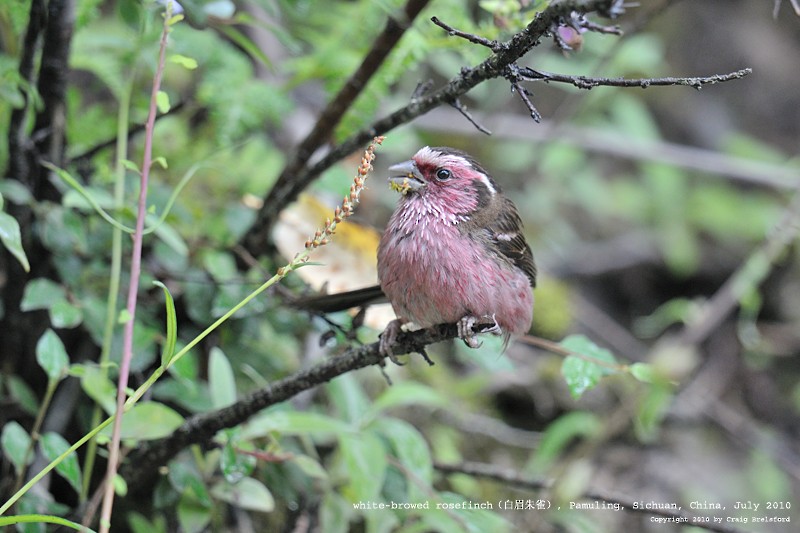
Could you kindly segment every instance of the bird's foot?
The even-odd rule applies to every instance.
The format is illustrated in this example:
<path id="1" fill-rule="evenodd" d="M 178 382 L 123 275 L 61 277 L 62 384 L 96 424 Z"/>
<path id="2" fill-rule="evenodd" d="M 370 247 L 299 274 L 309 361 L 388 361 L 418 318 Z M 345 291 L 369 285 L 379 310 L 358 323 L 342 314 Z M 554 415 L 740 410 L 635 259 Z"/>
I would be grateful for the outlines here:
<path id="1" fill-rule="evenodd" d="M 403 366 L 405 363 L 400 362 L 393 352 L 392 345 L 394 345 L 401 330 L 402 322 L 400 319 L 395 319 L 390 322 L 380 336 L 379 343 L 379 351 L 384 357 L 388 357 L 393 363 L 399 366 Z"/>
<path id="2" fill-rule="evenodd" d="M 459 338 L 461 338 L 468 347 L 475 349 L 481 347 L 481 342 L 477 340 L 477 335 L 473 329 L 478 322 L 478 317 L 471 315 L 463 316 L 457 323 L 458 333 Z"/>

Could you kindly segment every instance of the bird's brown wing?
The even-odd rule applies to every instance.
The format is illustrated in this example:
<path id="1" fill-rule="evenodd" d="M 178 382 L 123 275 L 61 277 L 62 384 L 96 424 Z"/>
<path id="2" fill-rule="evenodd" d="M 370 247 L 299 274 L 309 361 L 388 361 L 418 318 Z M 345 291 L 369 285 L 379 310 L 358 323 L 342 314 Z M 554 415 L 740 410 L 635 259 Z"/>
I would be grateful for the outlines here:
<path id="1" fill-rule="evenodd" d="M 484 207 L 469 214 L 468 220 L 458 225 L 462 234 L 471 236 L 480 241 L 492 251 L 524 272 L 530 282 L 531 287 L 536 287 L 536 268 L 532 252 L 522 233 L 522 222 L 515 204 L 501 193 L 497 192 L 486 200 Z"/>
<path id="2" fill-rule="evenodd" d="M 531 287 L 536 287 L 536 268 L 532 252 L 522 232 L 522 223 L 517 209 L 513 202 L 504 196 L 498 195 L 495 200 L 502 204 L 500 209 L 495 211 L 495 216 L 486 221 L 486 226 L 490 233 L 490 237 L 498 252 L 511 261 L 513 265 L 522 270 L 530 280 Z"/>

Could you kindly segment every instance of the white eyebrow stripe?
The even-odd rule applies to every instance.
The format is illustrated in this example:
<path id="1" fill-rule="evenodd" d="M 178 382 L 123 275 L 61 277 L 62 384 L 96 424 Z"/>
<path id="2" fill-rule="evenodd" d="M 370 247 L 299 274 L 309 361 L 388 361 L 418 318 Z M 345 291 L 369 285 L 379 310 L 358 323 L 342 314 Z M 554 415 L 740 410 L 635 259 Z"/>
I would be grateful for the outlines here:
<path id="1" fill-rule="evenodd" d="M 481 173 L 481 175 L 480 179 L 482 182 L 490 192 L 492 196 L 496 195 L 497 191 L 490 178 L 484 174 Z"/>

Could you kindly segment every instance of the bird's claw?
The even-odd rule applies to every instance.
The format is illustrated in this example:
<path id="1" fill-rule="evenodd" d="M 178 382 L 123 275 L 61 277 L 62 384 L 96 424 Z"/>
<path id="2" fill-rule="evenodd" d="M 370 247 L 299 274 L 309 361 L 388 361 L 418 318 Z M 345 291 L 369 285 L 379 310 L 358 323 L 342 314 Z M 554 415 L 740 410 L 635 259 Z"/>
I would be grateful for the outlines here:
<path id="1" fill-rule="evenodd" d="M 381 355 L 388 358 L 395 364 L 403 367 L 404 363 L 400 362 L 393 352 L 392 347 L 395 343 L 400 332 L 402 323 L 398 318 L 388 323 L 384 331 L 380 336 L 379 343 L 379 351 Z"/>
<path id="2" fill-rule="evenodd" d="M 503 334 L 502 329 L 498 323 L 494 314 L 490 317 L 494 324 L 491 326 L 485 327 L 481 329 L 480 333 L 489 333 L 495 335 L 499 335 Z M 483 318 L 489 318 L 488 316 Z"/>
<path id="3" fill-rule="evenodd" d="M 457 323 L 458 335 L 468 347 L 475 349 L 480 347 L 483 344 L 477 339 L 477 335 L 474 330 L 475 325 L 480 323 L 480 319 L 473 315 L 468 315 L 461 318 Z M 503 332 L 494 315 L 490 317 L 482 317 L 485 318 L 491 318 L 494 324 L 490 326 L 481 328 L 479 333 L 489 333 L 500 336 Z"/>

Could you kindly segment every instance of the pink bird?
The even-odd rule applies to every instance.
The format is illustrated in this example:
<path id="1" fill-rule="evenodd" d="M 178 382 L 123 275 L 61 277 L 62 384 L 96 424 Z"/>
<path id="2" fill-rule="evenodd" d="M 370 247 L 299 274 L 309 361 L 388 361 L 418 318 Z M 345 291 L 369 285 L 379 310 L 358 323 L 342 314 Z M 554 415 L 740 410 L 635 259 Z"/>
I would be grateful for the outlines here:
<path id="1" fill-rule="evenodd" d="M 473 349 L 479 345 L 472 327 L 480 323 L 494 323 L 493 327 L 484 331 L 504 335 L 507 343 L 510 336 L 525 334 L 531 326 L 533 307 L 532 289 L 536 282 L 536 269 L 531 250 L 521 232 L 522 224 L 517 208 L 482 167 L 466 153 L 447 147 L 423 147 L 408 161 L 390 167 L 392 186 L 403 194 L 381 239 L 378 251 L 378 273 L 381 289 L 390 302 L 398 318 L 390 323 L 381 336 L 380 351 L 397 363 L 391 348 L 402 325 L 410 322 L 422 328 L 442 323 L 457 323 L 459 335 Z"/>

